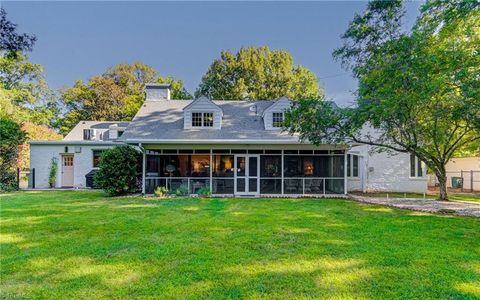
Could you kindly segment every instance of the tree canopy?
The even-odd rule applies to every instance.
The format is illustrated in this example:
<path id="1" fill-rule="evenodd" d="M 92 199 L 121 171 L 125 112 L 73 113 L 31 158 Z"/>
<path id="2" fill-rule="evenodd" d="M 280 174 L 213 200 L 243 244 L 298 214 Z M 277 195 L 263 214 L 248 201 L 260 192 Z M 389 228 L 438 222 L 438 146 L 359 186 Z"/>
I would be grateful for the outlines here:
<path id="1" fill-rule="evenodd" d="M 16 181 L 15 170 L 19 153 L 19 148 L 22 143 L 24 143 L 27 137 L 26 134 L 17 123 L 7 118 L 0 117 L 0 191 L 6 191 L 13 190 L 18 188 Z"/>
<path id="2" fill-rule="evenodd" d="M 169 83 L 172 87 L 172 98 L 177 99 L 191 99 L 191 95 L 186 91 L 181 80 L 177 80 L 171 77 L 162 77 L 150 66 L 141 63 L 121 64 L 107 70 L 104 74 L 91 77 L 86 84 L 81 80 L 76 81 L 73 87 L 65 89 L 62 93 L 61 100 L 67 111 L 66 115 L 62 120 L 61 132 L 65 133 L 69 131 L 81 120 L 94 120 L 98 121 L 119 120 L 131 120 L 142 104 L 145 98 L 144 91 L 144 87 L 146 83 Z"/>
<path id="3" fill-rule="evenodd" d="M 284 50 L 271 50 L 267 47 L 252 48 L 242 48 L 235 54 L 229 51 L 222 51 L 219 58 L 215 59 L 204 76 L 194 95 L 199 96 L 203 95 L 213 99 L 238 100 L 260 100 L 275 99 L 285 96 L 293 100 L 302 99 L 321 99 L 325 93 L 319 86 L 315 74 L 301 65 L 294 65 L 292 55 Z"/>
<path id="4" fill-rule="evenodd" d="M 48 130 L 46 126 L 56 125 L 56 116 L 59 112 L 56 103 L 55 93 L 49 88 L 43 75 L 43 66 L 29 61 L 26 53 L 32 51 L 36 40 L 35 36 L 17 32 L 17 25 L 8 20 L 4 9 L 0 9 L 0 118 L 5 128 L 0 128 L 5 135 L 0 140 L 9 138 L 9 134 L 18 139 L 15 145 L 2 143 L 0 151 L 14 151 L 14 153 L 8 153 L 8 157 L 4 158 L 8 160 L 8 168 L 2 163 L 2 180 L 7 180 L 4 175 L 6 168 L 11 170 L 15 167 L 27 167 L 29 159 L 28 145 L 26 141 L 26 133 L 29 138 L 58 139 L 59 135 L 52 130 Z M 15 177 L 10 171 L 8 181 Z"/>
<path id="5" fill-rule="evenodd" d="M 401 31 L 404 12 L 401 1 L 371 1 L 363 15 L 356 15 L 343 36 L 344 45 L 334 52 L 334 57 L 342 62 L 343 67 L 350 68 L 359 81 L 356 106 L 348 108 L 337 108 L 326 102 L 301 101 L 287 117 L 287 124 L 290 130 L 300 132 L 302 137 L 315 143 L 352 141 L 415 155 L 435 173 L 440 183 L 440 199 L 447 199 L 445 165 L 454 154 L 480 139 L 480 82 L 477 77 L 480 72 L 480 57 L 477 52 L 480 41 L 480 25 L 479 4 L 475 1 L 446 1 L 432 0 L 423 5 L 420 16 L 412 29 L 406 32 Z"/>
<path id="6" fill-rule="evenodd" d="M 34 44 L 36 40 L 36 36 L 32 35 L 25 34 L 19 34 L 16 29 L 17 29 L 17 24 L 14 23 L 7 19 L 7 15 L 6 11 L 2 8 L 0 8 L 0 50 L 7 52 L 8 55 L 12 56 L 16 56 L 18 52 L 23 52 L 32 51 Z"/>

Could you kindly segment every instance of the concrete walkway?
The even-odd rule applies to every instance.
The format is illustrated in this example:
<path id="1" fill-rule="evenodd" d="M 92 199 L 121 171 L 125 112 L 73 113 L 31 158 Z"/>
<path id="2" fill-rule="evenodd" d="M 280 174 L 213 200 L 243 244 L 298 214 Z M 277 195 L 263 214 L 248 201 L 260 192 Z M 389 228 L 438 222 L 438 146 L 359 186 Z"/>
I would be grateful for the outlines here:
<path id="1" fill-rule="evenodd" d="M 387 198 L 367 197 L 355 195 L 350 195 L 350 198 L 356 201 L 366 203 L 382 205 L 399 208 L 432 213 L 445 213 L 463 216 L 480 217 L 480 204 L 454 201 L 446 201 L 428 200 L 409 198 Z"/>

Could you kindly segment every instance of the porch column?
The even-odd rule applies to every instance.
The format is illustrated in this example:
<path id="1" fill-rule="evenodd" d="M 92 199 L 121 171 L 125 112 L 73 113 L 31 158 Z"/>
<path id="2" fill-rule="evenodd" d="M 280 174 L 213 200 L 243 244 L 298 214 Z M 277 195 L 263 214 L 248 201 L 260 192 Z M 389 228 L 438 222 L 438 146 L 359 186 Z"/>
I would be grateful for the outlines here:
<path id="1" fill-rule="evenodd" d="M 347 165 L 348 167 L 347 158 L 348 158 L 347 153 L 347 149 L 345 149 L 344 152 L 344 193 L 346 196 L 347 192 Z"/>
<path id="2" fill-rule="evenodd" d="M 213 157 L 212 153 L 213 151 L 214 150 L 210 149 L 210 160 L 209 164 L 210 166 L 209 171 L 210 169 L 209 176 L 210 180 L 209 181 L 209 185 L 210 193 L 213 193 L 213 188 L 212 190 L 213 184 Z"/>
<path id="3" fill-rule="evenodd" d="M 142 186 L 142 194 L 145 195 L 146 189 L 145 191 L 146 181 L 146 151 L 142 146 L 140 143 L 140 147 L 142 150 Z"/>
<path id="4" fill-rule="evenodd" d="M 281 193 L 283 196 L 284 192 L 284 151 L 282 148 L 281 153 Z"/>

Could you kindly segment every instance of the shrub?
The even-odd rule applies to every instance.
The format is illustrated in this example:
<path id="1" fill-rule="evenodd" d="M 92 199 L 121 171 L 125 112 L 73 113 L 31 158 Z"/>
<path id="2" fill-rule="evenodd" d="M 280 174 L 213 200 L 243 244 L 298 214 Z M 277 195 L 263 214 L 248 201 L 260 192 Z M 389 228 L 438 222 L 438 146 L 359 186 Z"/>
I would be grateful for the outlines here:
<path id="1" fill-rule="evenodd" d="M 15 168 L 17 165 L 20 145 L 23 144 L 27 137 L 26 133 L 22 130 L 20 125 L 9 119 L 5 118 L 0 118 L 0 191 L 10 191 L 18 189 Z"/>
<path id="2" fill-rule="evenodd" d="M 155 196 L 160 197 L 164 197 L 167 193 L 168 195 L 169 190 L 164 186 L 158 186 L 154 191 Z"/>
<path id="3" fill-rule="evenodd" d="M 54 157 L 52 157 L 51 161 L 51 165 L 50 169 L 49 176 L 48 180 L 50 188 L 54 188 L 56 183 L 56 179 L 58 167 L 57 159 Z"/>
<path id="4" fill-rule="evenodd" d="M 180 187 L 175 190 L 175 195 L 178 196 L 183 196 L 188 195 L 189 192 L 188 189 L 187 185 L 183 184 L 179 186 Z"/>
<path id="5" fill-rule="evenodd" d="M 197 192 L 199 196 L 205 198 L 211 197 L 211 192 L 209 187 L 205 186 L 201 188 Z"/>
<path id="6" fill-rule="evenodd" d="M 137 150 L 130 146 L 122 145 L 107 150 L 102 152 L 99 168 L 94 177 L 95 184 L 96 184 L 111 196 L 122 195 L 135 192 L 139 190 L 138 182 L 137 178 L 141 155 Z"/>

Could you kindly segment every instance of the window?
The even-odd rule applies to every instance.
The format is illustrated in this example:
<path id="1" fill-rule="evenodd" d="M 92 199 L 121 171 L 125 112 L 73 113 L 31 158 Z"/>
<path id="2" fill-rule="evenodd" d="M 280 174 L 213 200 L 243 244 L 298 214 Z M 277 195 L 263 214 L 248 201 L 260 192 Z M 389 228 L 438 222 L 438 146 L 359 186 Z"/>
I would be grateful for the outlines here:
<path id="1" fill-rule="evenodd" d="M 124 131 L 120 131 L 119 129 L 118 133 L 118 137 L 121 137 L 123 135 Z"/>
<path id="2" fill-rule="evenodd" d="M 359 159 L 358 155 L 348 154 L 347 157 L 347 177 L 359 177 Z"/>
<path id="3" fill-rule="evenodd" d="M 353 167 L 352 174 L 353 172 L 353 177 L 358 177 L 359 175 L 359 160 L 357 155 L 354 155 L 352 156 L 353 160 L 352 167 Z"/>
<path id="4" fill-rule="evenodd" d="M 192 112 L 192 127 L 213 127 L 214 117 L 213 113 L 211 112 Z"/>
<path id="5" fill-rule="evenodd" d="M 192 114 L 192 127 L 201 127 L 202 125 L 202 113 L 194 112 Z"/>
<path id="6" fill-rule="evenodd" d="M 63 159 L 63 165 L 66 166 L 73 166 L 73 156 L 64 156 Z"/>
<path id="7" fill-rule="evenodd" d="M 95 138 L 95 129 L 84 129 L 83 132 L 83 139 L 86 140 L 94 140 Z"/>
<path id="8" fill-rule="evenodd" d="M 283 126 L 284 118 L 284 114 L 281 112 L 274 112 L 272 115 L 272 126 L 275 127 L 281 127 Z"/>
<path id="9" fill-rule="evenodd" d="M 411 154 L 410 157 L 410 177 L 423 177 L 423 172 L 422 167 L 421 160 L 416 157 L 415 155 Z"/>
<path id="10" fill-rule="evenodd" d="M 93 166 L 94 168 L 98 168 L 100 164 L 101 159 L 101 155 L 104 150 L 93 150 Z"/>
<path id="11" fill-rule="evenodd" d="M 203 113 L 203 126 L 206 127 L 213 127 L 213 113 Z"/>

